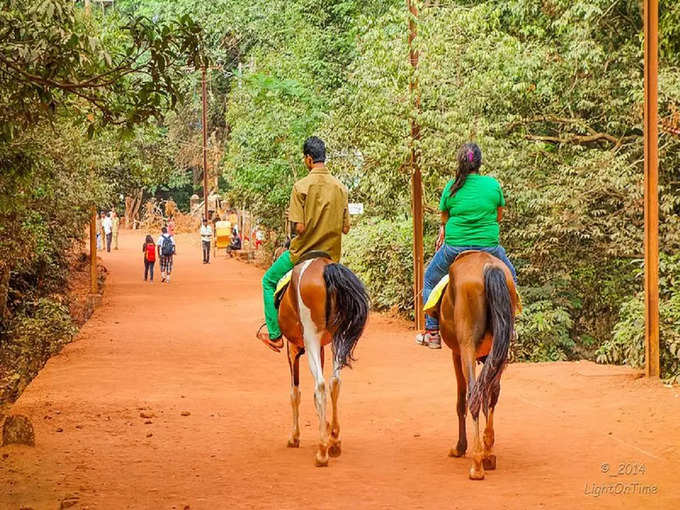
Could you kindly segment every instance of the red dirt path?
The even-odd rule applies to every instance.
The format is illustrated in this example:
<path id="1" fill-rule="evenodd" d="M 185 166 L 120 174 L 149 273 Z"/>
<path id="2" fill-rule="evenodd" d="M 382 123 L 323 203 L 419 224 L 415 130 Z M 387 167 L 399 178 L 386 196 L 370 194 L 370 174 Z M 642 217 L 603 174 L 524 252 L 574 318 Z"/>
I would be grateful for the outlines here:
<path id="1" fill-rule="evenodd" d="M 27 414 L 35 423 L 37 447 L 9 446 L 0 449 L 0 509 L 56 509 L 65 500 L 77 509 L 162 508 L 415 508 L 679 508 L 680 389 L 639 378 L 632 369 L 583 363 L 511 364 L 505 374 L 496 420 L 498 468 L 481 482 L 468 481 L 469 459 L 447 458 L 447 451 L 456 442 L 455 381 L 448 350 L 433 351 L 416 346 L 407 323 L 373 314 L 358 348 L 355 369 L 343 371 L 340 409 L 343 454 L 326 468 L 314 468 L 313 457 L 318 431 L 307 361 L 302 362 L 301 449 L 286 449 L 291 418 L 288 394 L 288 368 L 283 354 L 274 354 L 253 338 L 262 317 L 259 284 L 261 270 L 220 256 L 208 266 L 202 266 L 197 237 L 180 236 L 172 284 L 142 282 L 141 235 L 125 232 L 121 237 L 122 250 L 101 256 L 110 271 L 103 304 L 74 341 L 48 364 L 9 412 Z M 642 486 L 656 486 L 656 494 L 585 494 L 595 485 L 614 484 L 639 492 Z M 646 473 L 611 477 L 619 463 L 644 464 Z M 150 425 L 141 413 L 153 413 Z M 604 463 L 612 466 L 606 475 L 601 472 Z"/>

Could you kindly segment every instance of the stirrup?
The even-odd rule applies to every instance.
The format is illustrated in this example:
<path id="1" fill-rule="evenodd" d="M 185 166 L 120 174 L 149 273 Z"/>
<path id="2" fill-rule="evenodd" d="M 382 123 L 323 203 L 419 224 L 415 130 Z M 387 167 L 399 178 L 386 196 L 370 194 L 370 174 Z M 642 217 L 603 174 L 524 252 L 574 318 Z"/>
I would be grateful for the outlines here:
<path id="1" fill-rule="evenodd" d="M 269 333 L 262 333 L 262 329 L 266 326 L 266 322 L 265 324 L 261 325 L 256 334 L 256 337 L 261 341 L 268 347 L 274 351 L 279 353 L 283 346 L 283 338 L 282 336 L 277 339 L 272 340 L 269 336 Z"/>

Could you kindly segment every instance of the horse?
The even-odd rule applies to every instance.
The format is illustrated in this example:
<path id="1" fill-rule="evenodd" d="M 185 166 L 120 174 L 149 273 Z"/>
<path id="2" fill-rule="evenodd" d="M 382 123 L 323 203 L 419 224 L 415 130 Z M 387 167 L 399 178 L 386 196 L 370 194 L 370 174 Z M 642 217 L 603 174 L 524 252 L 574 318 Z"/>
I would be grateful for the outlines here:
<path id="1" fill-rule="evenodd" d="M 287 341 L 287 353 L 291 379 L 290 399 L 293 417 L 292 431 L 287 446 L 291 448 L 298 448 L 300 444 L 299 411 L 300 396 L 299 383 L 299 359 L 305 352 L 308 356 L 309 366 L 315 382 L 314 401 L 319 420 L 320 439 L 314 463 L 318 467 L 328 466 L 329 457 L 339 457 L 341 452 L 340 428 L 338 414 L 338 400 L 340 388 L 340 371 L 345 366 L 351 367 L 354 349 L 365 327 L 369 308 L 369 299 L 363 284 L 346 266 L 332 262 L 326 255 L 301 261 L 295 266 L 288 288 L 284 290 L 280 300 L 278 316 L 281 330 Z M 332 419 L 330 425 L 326 419 L 326 385 L 323 372 L 324 364 L 324 347 L 331 343 L 333 355 L 333 367 L 330 382 L 330 392 L 332 404 Z"/>
<path id="2" fill-rule="evenodd" d="M 494 411 L 500 395 L 500 379 L 507 360 L 510 342 L 514 335 L 515 313 L 520 311 L 521 306 L 511 273 L 505 264 L 495 257 L 483 251 L 462 252 L 449 268 L 449 283 L 443 294 L 439 309 L 440 333 L 444 342 L 451 350 L 457 382 L 457 410 L 459 429 L 458 444 L 448 452 L 451 457 L 463 457 L 467 451 L 466 414 L 468 406 L 474 423 L 473 430 L 472 465 L 469 472 L 470 480 L 484 480 L 485 470 L 495 470 L 497 457 L 492 453 L 495 437 L 493 425 Z M 479 430 L 479 417 L 480 407 L 487 421 L 481 443 Z M 480 375 L 476 377 L 476 365 L 478 361 L 484 363 Z"/>

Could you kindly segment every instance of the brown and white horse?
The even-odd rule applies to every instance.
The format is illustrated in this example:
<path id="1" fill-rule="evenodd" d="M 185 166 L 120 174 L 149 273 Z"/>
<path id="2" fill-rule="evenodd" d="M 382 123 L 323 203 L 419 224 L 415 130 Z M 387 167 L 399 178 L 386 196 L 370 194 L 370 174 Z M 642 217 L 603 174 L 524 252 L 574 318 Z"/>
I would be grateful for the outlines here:
<path id="1" fill-rule="evenodd" d="M 514 334 L 515 311 L 519 310 L 520 302 L 510 271 L 500 260 L 484 251 L 463 252 L 449 268 L 449 283 L 442 298 L 439 310 L 439 316 L 441 337 L 452 351 L 458 389 L 457 411 L 459 424 L 459 437 L 457 445 L 450 450 L 449 456 L 458 457 L 465 455 L 467 448 L 466 425 L 466 411 L 468 406 L 473 419 L 472 465 L 469 474 L 470 479 L 484 479 L 485 469 L 492 470 L 496 468 L 496 458 L 492 451 L 495 439 L 493 424 L 494 410 L 500 394 L 500 378 L 506 362 L 511 339 Z M 479 415 L 481 407 L 487 420 L 481 444 L 479 429 Z M 478 379 L 475 365 L 477 361 L 485 361 Z"/>
<path id="2" fill-rule="evenodd" d="M 350 366 L 354 349 L 363 331 L 368 316 L 369 300 L 363 284 L 348 268 L 323 257 L 303 261 L 295 267 L 290 283 L 284 293 L 279 306 L 279 321 L 282 333 L 287 338 L 287 350 L 291 376 L 291 389 L 290 396 L 293 415 L 293 429 L 287 447 L 299 448 L 300 431 L 298 410 L 300 401 L 299 378 L 299 360 L 302 354 L 307 353 L 310 369 L 315 381 L 314 401 L 320 424 L 320 439 L 315 461 L 317 466 L 327 466 L 329 457 L 338 457 L 341 453 L 340 429 L 337 404 L 340 388 L 340 370 L 345 366 Z M 323 372 L 324 362 L 324 346 L 331 344 L 333 355 L 333 368 L 330 383 L 330 392 L 332 403 L 332 420 L 330 424 L 326 421 L 326 386 Z"/>

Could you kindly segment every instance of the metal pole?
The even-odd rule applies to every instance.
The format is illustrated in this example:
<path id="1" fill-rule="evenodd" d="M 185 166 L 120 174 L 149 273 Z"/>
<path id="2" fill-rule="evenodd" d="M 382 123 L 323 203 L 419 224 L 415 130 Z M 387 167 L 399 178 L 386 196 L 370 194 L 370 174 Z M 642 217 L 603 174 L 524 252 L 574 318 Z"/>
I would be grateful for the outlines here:
<path id="1" fill-rule="evenodd" d="M 206 88 L 206 69 L 204 65 L 202 69 L 202 117 L 203 145 L 202 149 L 203 153 L 203 175 L 204 197 L 204 217 L 208 220 L 208 178 L 207 155 L 207 116 L 206 109 L 207 111 Z"/>
<path id="2" fill-rule="evenodd" d="M 91 294 L 98 294 L 97 275 L 97 271 L 96 267 L 97 261 L 96 232 L 96 224 L 97 212 L 95 207 L 93 205 L 90 221 L 90 240 L 89 238 L 90 245 L 90 290 Z"/>
<path id="3" fill-rule="evenodd" d="M 658 228 L 659 215 L 658 194 L 658 0 L 644 0 L 644 85 L 645 91 L 644 114 L 644 184 L 645 250 L 645 366 L 647 376 L 656 377 L 660 376 L 659 325 L 659 251 Z"/>
<path id="4" fill-rule="evenodd" d="M 407 0 L 407 7 L 409 11 L 409 57 L 413 72 L 409 85 L 409 89 L 415 111 L 411 119 L 411 144 L 410 165 L 412 174 L 411 185 L 411 199 L 413 223 L 413 279 L 415 327 L 421 331 L 424 327 L 424 318 L 422 298 L 424 274 L 424 261 L 423 238 L 424 234 L 423 219 L 423 205 L 422 178 L 420 166 L 420 156 L 416 145 L 420 137 L 420 127 L 415 116 L 420 109 L 420 99 L 418 91 L 418 83 L 415 75 L 418 65 L 418 52 L 413 47 L 413 41 L 417 35 L 417 29 L 416 22 L 418 14 L 416 0 Z"/>

